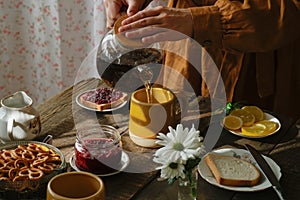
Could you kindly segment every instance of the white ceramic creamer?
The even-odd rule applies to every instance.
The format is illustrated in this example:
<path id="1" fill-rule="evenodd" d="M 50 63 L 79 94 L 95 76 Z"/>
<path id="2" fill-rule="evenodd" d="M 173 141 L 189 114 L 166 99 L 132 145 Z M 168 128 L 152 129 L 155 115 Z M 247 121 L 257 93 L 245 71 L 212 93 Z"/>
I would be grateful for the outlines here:
<path id="1" fill-rule="evenodd" d="M 18 92 L 3 98 L 0 103 L 0 138 L 3 142 L 7 141 L 22 140 L 31 140 L 37 136 L 40 133 L 41 129 L 40 115 L 32 106 L 33 100 L 23 91 L 18 91 Z"/>

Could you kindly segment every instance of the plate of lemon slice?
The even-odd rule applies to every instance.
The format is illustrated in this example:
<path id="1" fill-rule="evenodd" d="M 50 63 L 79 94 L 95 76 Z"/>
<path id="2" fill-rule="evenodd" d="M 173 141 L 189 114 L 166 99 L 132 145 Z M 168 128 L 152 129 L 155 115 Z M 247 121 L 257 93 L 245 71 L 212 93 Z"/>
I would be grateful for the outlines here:
<path id="1" fill-rule="evenodd" d="M 275 134 L 281 127 L 281 123 L 277 118 L 270 114 L 262 111 L 259 107 L 255 106 L 245 106 L 241 108 L 231 111 L 229 115 L 228 115 L 223 119 L 222 124 L 227 130 L 233 134 L 244 137 L 251 138 L 261 138 L 269 136 Z"/>

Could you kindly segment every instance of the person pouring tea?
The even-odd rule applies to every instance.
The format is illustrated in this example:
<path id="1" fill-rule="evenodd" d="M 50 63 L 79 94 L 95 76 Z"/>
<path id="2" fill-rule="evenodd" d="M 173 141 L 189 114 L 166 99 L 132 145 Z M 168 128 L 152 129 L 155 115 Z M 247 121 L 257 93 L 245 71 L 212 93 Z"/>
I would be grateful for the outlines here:
<path id="1" fill-rule="evenodd" d="M 125 6 L 128 18 L 123 21 L 119 31 L 124 32 L 127 38 L 140 38 L 143 43 L 148 44 L 163 41 L 177 42 L 187 55 L 193 51 L 189 48 L 183 48 L 186 42 L 191 38 L 199 43 L 209 54 L 218 68 L 219 73 L 211 72 L 210 65 L 204 63 L 201 67 L 201 75 L 197 71 L 197 67 L 193 66 L 186 60 L 171 52 L 165 52 L 164 65 L 169 66 L 177 72 L 162 69 L 161 76 L 165 85 L 177 87 L 184 87 L 177 78 L 183 75 L 197 95 L 210 96 L 207 85 L 214 83 L 216 88 L 219 81 L 223 81 L 228 102 L 246 101 L 251 104 L 276 112 L 292 116 L 294 120 L 300 118 L 300 28 L 300 2 L 296 0 L 268 1 L 252 0 L 237 1 L 223 0 L 169 0 L 168 7 L 159 6 L 152 8 L 144 9 L 150 1 L 140 0 L 104 0 L 107 16 L 107 27 L 111 28 Z M 158 31 L 157 27 L 182 33 L 181 37 L 171 37 L 168 31 Z M 201 51 L 198 58 L 201 59 Z"/>

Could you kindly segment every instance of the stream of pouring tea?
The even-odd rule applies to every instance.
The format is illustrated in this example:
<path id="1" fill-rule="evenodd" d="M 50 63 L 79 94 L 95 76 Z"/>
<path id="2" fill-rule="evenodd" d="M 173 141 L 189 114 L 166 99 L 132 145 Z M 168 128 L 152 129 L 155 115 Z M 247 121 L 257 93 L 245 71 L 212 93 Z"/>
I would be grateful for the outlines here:
<path id="1" fill-rule="evenodd" d="M 152 87 L 150 83 L 151 82 L 145 82 L 144 85 L 145 85 L 147 98 L 148 103 L 152 103 Z"/>
<path id="2" fill-rule="evenodd" d="M 147 97 L 147 101 L 148 103 L 152 103 L 152 87 L 151 82 L 153 77 L 153 73 L 151 69 L 147 66 L 145 65 L 141 65 L 137 67 L 137 68 L 139 72 L 139 76 L 142 81 L 143 81 L 145 88 Z"/>

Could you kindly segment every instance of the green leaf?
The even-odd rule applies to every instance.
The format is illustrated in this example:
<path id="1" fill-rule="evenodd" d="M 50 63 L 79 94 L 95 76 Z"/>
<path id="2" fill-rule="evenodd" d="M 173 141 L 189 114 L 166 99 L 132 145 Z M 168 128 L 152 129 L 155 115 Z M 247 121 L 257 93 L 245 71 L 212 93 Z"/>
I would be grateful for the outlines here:
<path id="1" fill-rule="evenodd" d="M 201 160 L 201 158 L 196 158 L 194 159 L 188 159 L 185 165 L 185 169 L 186 173 L 187 171 L 191 171 L 193 169 L 198 165 Z"/>
<path id="2" fill-rule="evenodd" d="M 233 103 L 231 102 L 227 103 L 225 110 L 224 108 L 226 115 L 229 115 L 232 110 L 233 112 L 233 110 L 242 108 L 243 106 L 247 104 L 247 102 L 245 101 L 238 101 L 240 102 Z"/>
<path id="3" fill-rule="evenodd" d="M 226 115 L 229 115 L 232 109 L 232 104 L 230 101 L 226 106 L 225 111 Z"/>
<path id="4" fill-rule="evenodd" d="M 172 185 L 176 180 L 176 178 L 169 178 L 167 181 L 169 185 Z"/>

